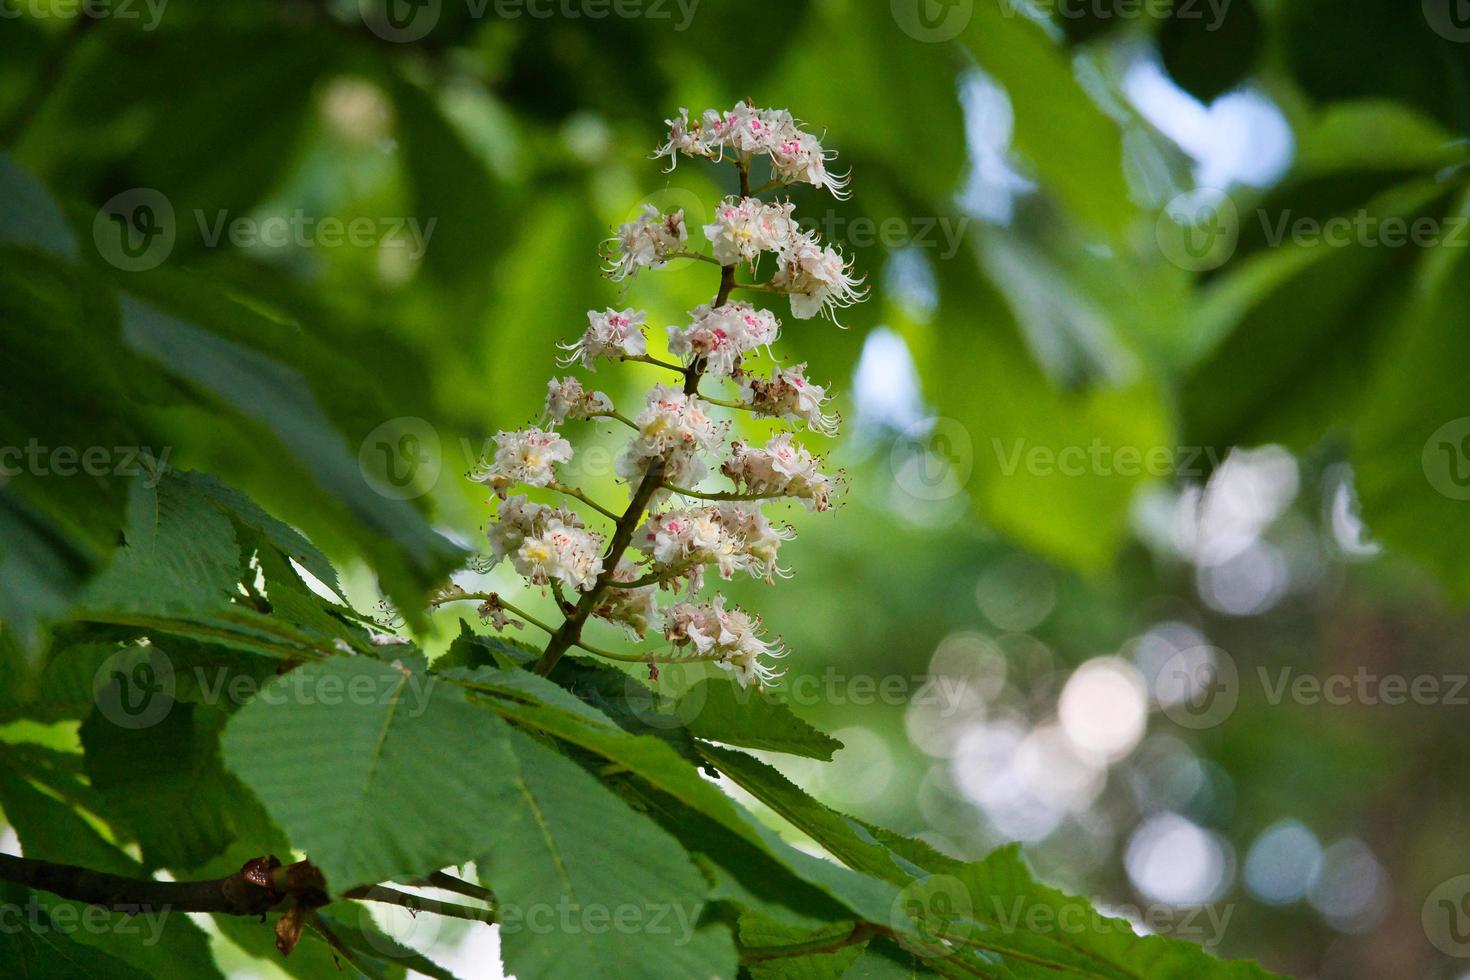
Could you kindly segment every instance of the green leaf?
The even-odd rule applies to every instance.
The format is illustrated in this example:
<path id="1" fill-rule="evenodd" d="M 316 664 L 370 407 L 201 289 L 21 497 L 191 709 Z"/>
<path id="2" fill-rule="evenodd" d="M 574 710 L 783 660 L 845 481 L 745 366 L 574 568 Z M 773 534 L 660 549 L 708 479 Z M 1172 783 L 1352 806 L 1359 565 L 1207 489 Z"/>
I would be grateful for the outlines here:
<path id="1" fill-rule="evenodd" d="M 650 736 L 636 736 L 589 721 L 567 710 L 493 698 L 485 702 L 506 718 L 538 729 L 609 760 L 635 773 L 651 786 L 695 810 L 793 872 L 797 876 L 861 917 L 874 921 L 886 921 L 896 898 L 896 890 L 889 884 L 858 874 L 792 847 L 731 800 L 664 741 Z"/>
<path id="2" fill-rule="evenodd" d="M 1315 237 L 1258 252 L 1244 260 L 1235 272 L 1217 281 L 1201 298 L 1195 317 L 1204 335 L 1224 338 L 1208 357 L 1196 365 L 1184 385 L 1183 411 L 1188 445 L 1222 447 L 1280 441 L 1298 447 L 1312 444 L 1350 412 L 1363 394 L 1365 366 L 1381 363 L 1387 323 L 1396 322 L 1406 297 L 1406 275 L 1419 249 L 1379 247 L 1377 241 L 1353 238 L 1339 246 Z M 1362 213 L 1378 221 L 1395 218 L 1411 221 L 1427 212 L 1449 189 L 1426 179 L 1398 186 L 1368 203 Z M 1288 212 L 1271 220 L 1290 219 Z"/>
<path id="3" fill-rule="evenodd" d="M 633 975 L 674 979 L 736 976 L 735 949 L 728 931 L 719 925 L 701 927 L 708 885 L 677 842 L 645 817 L 635 813 L 578 766 L 523 734 L 513 732 L 509 744 L 513 790 L 497 808 L 496 832 L 478 868 L 497 896 L 505 970 L 524 980 L 569 980 L 596 975 Z"/>
<path id="4" fill-rule="evenodd" d="M 293 559 L 316 578 L 339 595 L 343 593 L 334 566 L 318 548 L 297 530 L 272 516 L 243 493 L 224 484 L 209 474 L 186 472 L 176 475 L 201 492 L 237 522 L 257 532 L 283 553 Z"/>
<path id="5" fill-rule="evenodd" d="M 193 869 L 222 853 L 242 832 L 259 826 L 258 805 L 221 764 L 217 729 L 225 714 L 217 709 L 186 703 L 173 703 L 156 723 L 150 715 L 139 720 L 154 722 L 146 727 L 122 727 L 97 711 L 80 728 L 86 755 L 86 771 L 99 800 L 98 813 L 139 842 L 147 868 Z M 139 766 L 138 759 L 150 759 L 148 766 Z"/>
<path id="6" fill-rule="evenodd" d="M 70 939 L 48 915 L 43 913 L 40 927 L 0 931 L 0 962 L 6 965 L 9 976 L 21 980 L 148 980 L 150 975 L 106 953 Z M 19 900 L 24 907 L 24 893 L 4 888 L 0 894 L 8 902 Z"/>
<path id="7" fill-rule="evenodd" d="M 1127 920 L 1103 916 L 1087 899 L 1071 896 L 1035 882 L 1022 860 L 1018 844 L 997 850 L 983 861 L 966 864 L 956 862 L 939 877 L 928 880 L 929 891 L 914 892 L 919 901 L 944 893 L 953 902 L 956 885 L 971 914 L 971 927 L 957 921 L 951 926 L 968 939 L 996 949 L 1066 964 L 1082 974 L 1126 980 L 1139 977 L 1161 980 L 1263 980 L 1273 976 L 1251 962 L 1218 960 L 1194 943 L 1158 936 L 1138 936 Z"/>
<path id="8" fill-rule="evenodd" d="M 1464 559 L 1470 538 L 1470 402 L 1462 369 L 1470 355 L 1470 307 L 1465 248 L 1447 242 L 1425 254 L 1408 304 L 1376 378 L 1365 395 L 1357 421 L 1352 456 L 1364 518 L 1371 535 L 1434 570 L 1453 596 L 1470 596 L 1470 568 Z M 1462 221 L 1470 219 L 1470 198 L 1467 194 L 1450 213 Z"/>
<path id="9" fill-rule="evenodd" d="M 721 678 L 701 680 L 682 696 L 674 713 L 689 720 L 689 731 L 698 737 L 749 748 L 781 752 L 830 762 L 834 752 L 842 748 L 840 741 L 818 730 L 796 716 L 786 704 L 775 698 L 773 693 L 753 690 Z"/>
<path id="10" fill-rule="evenodd" d="M 123 297 L 124 332 L 130 346 L 273 434 L 288 455 L 313 476 L 320 488 L 338 502 L 360 526 L 355 539 L 376 563 L 386 589 L 409 617 L 421 616 L 422 593 L 437 582 L 458 557 L 459 551 L 432 530 L 409 504 L 377 493 L 314 400 L 304 378 L 261 353 L 215 335 L 138 299 Z"/>
<path id="11" fill-rule="evenodd" d="M 1040 554 L 1093 574 L 1108 569 L 1129 533 L 1129 511 L 1136 489 L 1148 479 L 1144 468 L 1092 467 L 1086 463 L 1095 445 L 1114 453 L 1136 452 L 1142 460 L 1151 451 L 1174 445 L 1160 387 L 1146 378 L 1121 379 L 1070 390 L 1041 370 L 1007 301 L 977 273 L 958 260 L 938 267 L 942 315 L 936 322 L 934 336 L 921 345 L 920 369 L 945 421 L 931 438 L 932 453 L 948 464 L 952 474 L 929 485 L 922 470 L 910 479 L 923 500 L 970 490 L 982 516 L 998 530 Z M 951 365 L 966 365 L 963 384 L 951 376 Z M 936 465 L 925 458 L 919 467 Z"/>
<path id="12" fill-rule="evenodd" d="M 472 859 L 490 846 L 498 822 L 490 817 L 502 805 L 509 784 L 503 757 L 507 728 L 494 715 L 467 702 L 457 688 L 438 677 L 368 657 L 339 657 L 296 669 L 272 682 L 228 723 L 221 746 L 227 766 L 251 788 L 289 837 L 322 870 L 335 894 L 359 885 L 423 874 Z"/>
<path id="13" fill-rule="evenodd" d="M 183 976 L 222 980 L 222 975 L 215 965 L 208 935 L 184 914 L 164 909 L 131 916 L 68 902 L 37 891 L 37 904 L 48 912 L 69 922 L 87 922 L 88 927 L 68 933 L 80 943 L 100 949 L 154 976 Z M 135 877 L 142 873 L 139 865 L 101 835 L 71 805 L 41 791 L 16 772 L 0 768 L 0 805 L 27 858 L 78 865 L 97 871 Z"/>
<path id="14" fill-rule="evenodd" d="M 1135 214 L 1122 170 L 1123 150 L 1120 128 L 1090 99 L 1075 77 L 1068 53 L 1049 39 L 1040 26 L 1012 9 L 1008 0 L 977 0 L 969 25 L 961 38 L 984 70 L 1005 88 L 1013 108 L 1015 145 L 1030 161 L 1041 185 L 1056 197 L 1082 224 L 1111 236 L 1119 236 Z"/>
<path id="15" fill-rule="evenodd" d="M 747 952 L 759 954 L 763 949 L 768 959 L 749 958 L 747 969 L 753 980 L 841 980 L 863 952 L 863 945 L 859 943 L 842 946 L 834 951 L 800 956 L 771 956 L 772 950 L 805 944 L 840 943 L 851 934 L 853 923 L 841 924 L 846 928 L 811 930 L 798 929 L 745 915 L 740 921 L 739 931 L 742 946 Z"/>
<path id="16" fill-rule="evenodd" d="M 318 916 L 338 940 L 360 960 L 377 961 L 414 972 L 437 980 L 456 980 L 455 976 L 419 952 L 401 943 L 378 928 L 366 906 L 353 903 L 339 903 L 317 912 Z"/>
<path id="17" fill-rule="evenodd" d="M 313 930 L 308 929 L 290 957 L 281 957 L 275 946 L 275 939 L 272 929 L 280 914 L 272 913 L 265 921 L 221 914 L 212 916 L 213 924 L 229 942 L 257 960 L 266 961 L 296 980 L 400 980 L 407 975 L 405 965 L 385 963 L 383 959 L 359 956 L 363 970 L 342 961 L 334 949 Z M 347 906 L 344 902 L 328 907 L 341 913 Z"/>
<path id="18" fill-rule="evenodd" d="M 794 826 L 808 835 L 848 866 L 876 878 L 903 885 L 922 870 L 899 859 L 897 855 L 874 840 L 862 824 L 821 804 L 807 795 L 774 768 L 747 754 L 715 746 L 701 745 L 701 753 L 723 774 Z"/>
<path id="19" fill-rule="evenodd" d="M 484 273 L 505 241 L 489 231 L 505 222 L 497 194 L 484 165 L 445 118 L 433 93 L 395 76 L 390 91 L 398 110 L 398 129 L 402 142 L 402 160 L 415 214 L 435 221 L 424 259 L 424 270 L 448 288 L 450 297 L 466 299 L 466 314 L 474 315 L 489 296 L 489 282 Z"/>
<path id="20" fill-rule="evenodd" d="M 23 647 L 33 647 L 38 643 L 42 624 L 60 617 L 66 612 L 96 566 L 94 556 L 80 544 L 70 539 L 48 519 L 0 485 L 0 579 L 7 584 L 0 592 L 0 619 L 17 634 L 16 638 Z"/>
<path id="21" fill-rule="evenodd" d="M 125 536 L 126 543 L 107 568 L 86 590 L 80 604 L 87 609 L 108 609 L 142 613 L 185 614 L 216 609 L 229 603 L 243 570 L 231 521 L 188 482 L 161 472 L 136 478 L 129 499 Z"/>
<path id="22" fill-rule="evenodd" d="M 42 184 L 6 154 L 0 152 L 0 245 L 21 245 L 49 254 L 69 262 L 75 262 L 79 256 L 77 242 L 60 208 Z"/>
<path id="23" fill-rule="evenodd" d="M 1409 107 L 1389 100 L 1366 99 L 1332 103 L 1324 107 L 1318 117 L 1300 133 L 1294 171 L 1304 177 L 1356 171 L 1409 171 L 1430 172 L 1465 161 L 1466 146 L 1432 120 Z M 1364 132 L 1372 132 L 1373 139 L 1363 139 Z"/>

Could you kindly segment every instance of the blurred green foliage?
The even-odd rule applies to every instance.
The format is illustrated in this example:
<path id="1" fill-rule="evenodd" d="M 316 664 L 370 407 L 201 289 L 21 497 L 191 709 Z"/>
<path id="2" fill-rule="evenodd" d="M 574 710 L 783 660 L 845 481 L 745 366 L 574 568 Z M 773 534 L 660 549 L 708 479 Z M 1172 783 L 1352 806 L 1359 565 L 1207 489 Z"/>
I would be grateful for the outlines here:
<path id="1" fill-rule="evenodd" d="M 321 579 L 326 555 L 348 568 L 346 590 L 371 604 L 381 592 L 442 650 L 455 627 L 425 620 L 421 599 L 479 547 L 483 491 L 463 479 L 497 429 L 526 423 L 539 407 L 557 343 L 625 293 L 599 278 L 594 245 L 647 201 L 697 212 L 733 189 L 725 173 L 686 164 L 664 176 L 648 158 L 665 116 L 746 99 L 792 108 L 840 150 L 858 191 L 847 203 L 794 194 L 870 276 L 876 296 L 834 327 L 788 323 L 782 354 L 835 383 L 862 435 L 827 447 L 850 471 L 848 505 L 828 522 L 796 515 L 795 584 L 748 595 L 797 652 L 792 674 L 921 675 L 946 637 L 982 629 L 1006 654 L 1005 711 L 1045 723 L 1071 668 L 1179 621 L 1232 654 L 1242 676 L 1284 665 L 1315 674 L 1370 669 L 1436 677 L 1463 669 L 1470 551 L 1467 233 L 1470 46 L 1432 2 L 1239 0 L 1190 18 L 1182 1 L 1146 17 L 990 0 L 910 8 L 970 11 L 943 40 L 921 40 L 898 0 L 700 2 L 689 19 L 500 16 L 446 0 L 431 31 L 405 44 L 384 38 L 374 3 L 250 0 L 224 5 L 173 0 L 156 22 L 65 16 L 42 3 L 0 23 L 0 447 L 145 447 L 171 469 L 206 472 L 249 496 L 193 526 L 194 542 L 254 530 Z M 1372 925 L 1344 924 L 1303 903 L 1273 909 L 1234 885 L 1238 914 L 1221 948 L 1294 974 L 1330 977 L 1455 976 L 1420 926 L 1420 902 L 1464 860 L 1451 838 L 1468 814 L 1459 708 L 1271 705 L 1248 682 L 1229 724 L 1200 732 L 1171 728 L 1203 789 L 1170 805 L 1230 843 L 1239 865 L 1261 830 L 1289 816 L 1329 838 L 1366 840 L 1392 883 Z M 130 559 L 111 557 L 138 512 L 167 505 L 167 482 L 149 499 L 119 472 L 69 477 L 23 465 L 0 481 L 0 619 L 14 683 L 34 684 L 51 630 L 108 591 Z M 1175 533 L 1230 450 L 1271 444 L 1292 454 L 1294 493 L 1256 534 L 1291 568 L 1269 605 L 1242 613 L 1211 601 L 1211 572 Z M 1225 187 L 1229 208 L 1197 208 L 1201 154 L 1172 137 L 1131 88 L 1140 65 L 1162 67 L 1185 99 L 1255 97 L 1283 120 L 1291 161 L 1282 174 Z M 970 803 L 941 828 L 923 798 L 945 766 L 907 744 L 904 707 L 827 701 L 798 708 L 826 725 L 870 728 L 893 771 L 878 791 L 852 798 L 830 781 L 816 795 L 978 854 L 1007 837 Z M 1147 778 L 1141 753 L 1110 772 L 1106 793 L 1030 849 L 1047 873 L 1118 903 L 1141 898 L 1123 860 L 1130 831 L 1161 804 L 1128 788 Z M 903 340 L 919 377 L 920 416 L 885 424 L 848 385 L 879 326 Z M 1088 464 L 1076 475 L 1028 462 L 1024 452 L 1097 446 L 1191 460 L 1187 473 Z M 164 201 L 173 245 L 152 268 L 131 263 L 111 216 Z M 666 324 L 709 297 L 706 277 L 678 274 L 640 279 L 627 298 Z M 372 451 L 383 438 L 396 446 L 405 420 L 424 420 L 434 438 L 412 491 L 383 494 L 401 459 Z M 231 225 L 300 218 L 314 231 L 281 246 L 231 237 Z M 1031 624 L 988 615 L 985 594 L 1049 599 Z M 185 590 L 228 589 L 239 573 L 186 562 L 174 572 Z M 1339 218 L 1352 229 L 1341 243 L 1274 232 L 1282 223 Z M 916 494 L 908 465 L 950 467 L 959 494 Z M 1012 180 L 1002 212 L 977 213 L 962 191 Z M 1434 243 L 1389 244 L 1387 221 L 1430 222 Z M 327 245 L 323 220 L 371 225 L 366 244 Z M 984 124 L 969 96 L 1000 92 L 1009 117 Z M 1346 546 L 1359 519 L 1382 553 Z M 607 472 L 587 482 L 599 498 L 621 493 Z M 1236 155 L 1265 153 L 1243 130 Z M 987 146 L 1010 176 L 980 166 Z M 941 445 L 917 418 L 940 416 Z M 285 524 L 242 511 L 251 499 Z M 902 228 L 888 243 L 860 230 Z"/>

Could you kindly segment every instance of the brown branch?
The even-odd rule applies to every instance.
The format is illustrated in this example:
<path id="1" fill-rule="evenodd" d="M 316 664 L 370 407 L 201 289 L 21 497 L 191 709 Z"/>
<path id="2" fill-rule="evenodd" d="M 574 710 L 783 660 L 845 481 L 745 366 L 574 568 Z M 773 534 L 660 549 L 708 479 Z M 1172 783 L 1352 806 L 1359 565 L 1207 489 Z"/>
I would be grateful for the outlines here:
<path id="1" fill-rule="evenodd" d="M 308 891 L 325 897 L 319 874 L 312 877 L 282 867 L 275 857 L 256 858 L 246 863 L 241 870 L 224 878 L 190 882 L 171 882 L 125 877 L 73 866 L 0 854 L 0 879 L 55 894 L 59 897 L 129 914 L 168 911 L 215 913 L 246 916 L 263 914 L 293 894 L 289 887 L 304 895 Z"/>

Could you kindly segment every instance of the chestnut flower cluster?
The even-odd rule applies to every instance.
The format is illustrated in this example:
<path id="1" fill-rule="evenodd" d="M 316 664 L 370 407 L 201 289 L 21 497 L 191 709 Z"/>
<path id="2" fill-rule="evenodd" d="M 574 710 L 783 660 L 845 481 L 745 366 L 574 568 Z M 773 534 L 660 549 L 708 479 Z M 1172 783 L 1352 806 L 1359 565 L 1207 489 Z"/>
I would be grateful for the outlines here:
<path id="1" fill-rule="evenodd" d="M 728 112 L 706 112 L 696 121 L 681 109 L 655 158 L 689 156 L 735 166 L 741 193 L 721 201 L 703 232 L 709 251 L 692 251 L 684 213 L 647 208 L 603 245 L 608 277 L 621 281 L 679 258 L 703 261 L 719 268 L 718 294 L 654 338 L 667 346 L 668 358 L 651 355 L 647 314 L 635 309 L 591 311 L 579 338 L 564 345 L 561 365 L 595 371 L 604 362 L 635 362 L 670 372 L 669 382 L 652 385 L 638 410 L 622 414 L 608 395 L 571 376 L 551 379 L 539 425 L 496 434 L 496 450 L 471 477 L 491 490 L 499 508 L 488 529 L 487 569 L 506 561 L 533 586 L 551 593 L 563 618 L 559 626 L 540 622 L 495 594 L 471 594 L 452 586 L 435 603 L 474 599 L 496 628 L 538 626 L 551 636 L 537 669 L 545 673 L 572 646 L 616 660 L 649 664 L 709 661 L 730 672 L 741 684 L 767 684 L 780 676 L 769 662 L 785 654 L 779 642 L 765 639 L 760 617 L 727 605 L 722 595 L 701 598 L 711 568 L 723 581 L 745 574 L 769 583 L 788 574 L 778 561 L 781 546 L 794 532 L 769 520 L 762 506 L 794 500 L 817 512 L 831 508 L 838 480 L 823 470 L 823 459 L 796 441 L 798 426 L 829 437 L 838 431 L 826 389 L 806 377 L 807 364 L 782 365 L 775 352 L 782 324 L 772 311 L 732 296 L 738 291 L 786 294 L 795 319 L 828 316 L 865 298 L 865 289 L 840 251 L 798 226 L 794 204 L 761 196 L 801 182 L 845 198 L 847 177 L 827 170 L 833 156 L 785 110 L 761 110 L 741 102 Z M 625 510 L 610 509 L 562 480 L 558 470 L 574 458 L 561 427 L 587 422 L 615 424 L 632 431 L 615 467 L 630 496 Z M 672 650 L 621 654 L 591 647 L 582 630 L 594 618 L 621 627 L 638 640 L 659 633 Z M 759 444 L 731 436 L 733 412 L 788 424 Z M 768 165 L 769 183 L 752 191 L 752 169 L 761 160 Z M 557 504 L 534 502 L 521 487 L 559 495 Z M 775 267 L 764 283 L 755 279 L 768 252 Z M 704 481 L 721 479 L 729 486 L 707 488 Z"/>

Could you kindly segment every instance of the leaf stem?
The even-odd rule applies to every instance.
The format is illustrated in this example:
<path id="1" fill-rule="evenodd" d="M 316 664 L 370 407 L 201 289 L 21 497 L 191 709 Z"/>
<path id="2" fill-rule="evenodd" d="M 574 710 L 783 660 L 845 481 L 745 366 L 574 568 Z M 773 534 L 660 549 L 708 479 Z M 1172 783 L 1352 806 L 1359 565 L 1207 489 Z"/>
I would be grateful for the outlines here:
<path id="1" fill-rule="evenodd" d="M 634 422 L 616 410 L 608 410 L 610 411 L 593 413 L 588 418 L 607 418 L 615 420 L 622 423 L 627 426 L 636 430 L 638 427 Z"/>
<path id="2" fill-rule="evenodd" d="M 623 355 L 621 359 L 625 362 L 633 362 L 647 364 L 664 368 L 673 371 L 682 375 L 686 375 L 688 369 L 680 365 L 645 354 L 641 355 Z"/>
<path id="3" fill-rule="evenodd" d="M 619 514 L 595 502 L 578 489 L 563 484 L 558 481 L 553 481 L 546 485 L 548 489 L 558 492 L 577 500 L 590 507 L 609 519 L 615 522 L 622 518 Z"/>
<path id="4" fill-rule="evenodd" d="M 740 957 L 742 962 L 749 963 L 831 953 L 848 946 L 863 942 L 885 931 L 881 927 L 865 922 L 857 922 L 847 933 L 823 937 L 780 946 L 748 948 L 742 951 Z"/>

